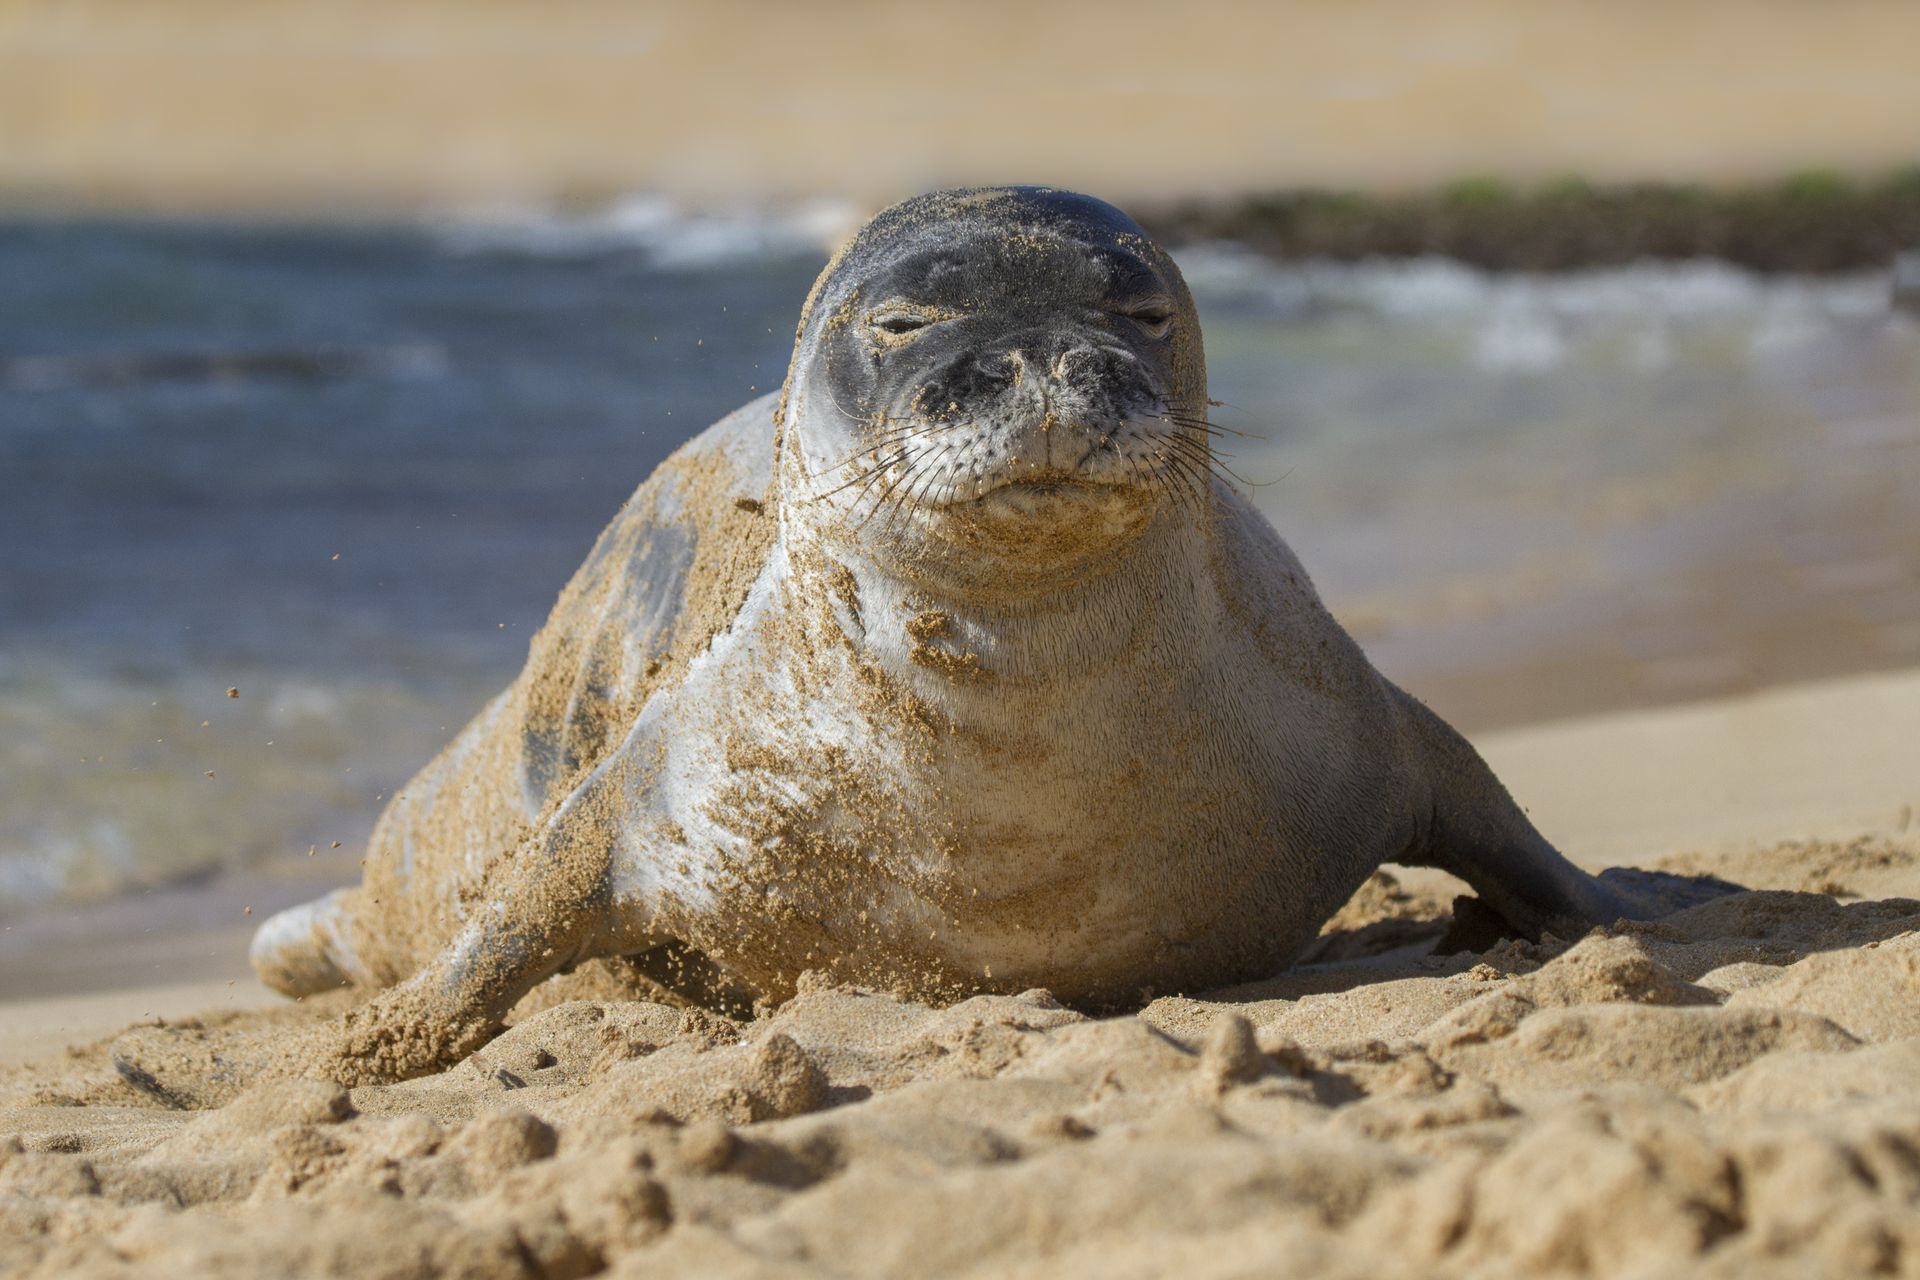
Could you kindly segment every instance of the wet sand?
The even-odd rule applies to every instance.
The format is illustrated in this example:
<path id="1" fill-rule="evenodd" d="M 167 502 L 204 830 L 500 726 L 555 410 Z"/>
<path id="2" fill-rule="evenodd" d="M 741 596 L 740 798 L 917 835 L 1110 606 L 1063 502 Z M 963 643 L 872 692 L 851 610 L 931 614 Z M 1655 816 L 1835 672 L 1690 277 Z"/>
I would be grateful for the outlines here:
<path id="1" fill-rule="evenodd" d="M 1810 5 L 1783 0 L 1703 0 L 1683 6 L 1475 0 L 1442 8 L 1400 0 L 1348 4 L 1148 3 L 826 5 L 569 3 L 538 6 L 373 0 L 327 5 L 172 0 L 147 6 L 14 4 L 0 9 L 0 188 L 6 202 L 203 212 L 249 208 L 301 214 L 514 200 L 583 200 L 638 188 L 717 200 L 820 193 L 882 199 L 957 181 L 1048 180 L 1123 200 L 1318 185 L 1375 188 L 1448 182 L 1465 176 L 1726 181 L 1818 168 L 1870 170 L 1910 164 L 1920 93 L 1907 52 L 1920 40 L 1920 10 L 1879 0 Z"/>
<path id="2" fill-rule="evenodd" d="M 1434 873 L 1398 872 L 1370 883 L 1331 926 L 1312 965 L 1232 991 L 1163 996 L 1135 1015 L 1091 1021 L 1036 992 L 931 1009 L 879 993 L 814 985 L 778 1012 L 745 1025 L 633 999 L 606 969 L 559 978 L 523 1003 L 511 1032 L 440 1077 L 348 1092 L 311 1080 L 260 1085 L 217 1111 L 164 1110 L 113 1077 L 103 1037 L 150 1014 L 210 1036 L 263 1037 L 335 1012 L 342 998 L 266 1003 L 246 980 L 152 986 L 154 946 L 77 916 L 34 948 L 42 972 L 84 954 L 101 982 L 124 955 L 120 986 L 39 996 L 15 982 L 0 1019 L 0 1264 L 31 1274 L 258 1274 L 264 1267 L 359 1275 L 857 1275 L 1264 1274 L 1278 1256 L 1325 1275 L 1741 1275 L 1920 1271 L 1920 1014 L 1920 777 L 1912 770 L 1920 671 L 1488 734 L 1481 745 L 1542 826 L 1577 859 L 1713 872 L 1757 889 L 1661 922 L 1453 956 L 1430 956 L 1456 886 Z M 201 923 L 181 935 L 226 946 L 239 929 Z"/>

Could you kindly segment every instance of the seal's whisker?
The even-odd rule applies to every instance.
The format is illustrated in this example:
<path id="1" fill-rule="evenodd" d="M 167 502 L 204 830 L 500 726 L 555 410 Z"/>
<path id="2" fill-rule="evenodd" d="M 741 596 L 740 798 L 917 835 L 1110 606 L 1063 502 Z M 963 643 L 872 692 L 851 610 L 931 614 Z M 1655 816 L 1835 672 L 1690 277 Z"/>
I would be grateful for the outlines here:
<path id="1" fill-rule="evenodd" d="M 1156 415 L 1159 420 L 1171 423 L 1190 430 L 1197 431 L 1209 436 L 1228 436 L 1244 439 L 1258 438 L 1245 433 L 1231 430 L 1205 419 L 1169 414 Z"/>
<path id="2" fill-rule="evenodd" d="M 1178 475 L 1183 482 L 1179 487 L 1185 499 L 1197 505 L 1199 495 L 1205 491 L 1208 473 L 1191 457 L 1175 452 L 1161 455 L 1162 466 L 1160 472 L 1163 476 Z"/>
<path id="3" fill-rule="evenodd" d="M 1216 460 L 1215 452 L 1206 444 L 1191 437 L 1177 432 L 1156 432 L 1147 437 L 1157 444 L 1180 452 L 1193 459 L 1212 467 Z"/>
<path id="4" fill-rule="evenodd" d="M 959 441 L 946 441 L 941 444 L 940 451 L 929 463 L 930 472 L 929 477 L 929 482 L 936 477 L 931 471 L 931 466 L 935 463 L 945 463 L 947 458 L 959 445 Z M 929 493 L 924 484 L 912 497 L 912 501 L 916 504 L 924 503 Z M 940 479 L 950 472 L 950 464 L 947 472 L 941 473 Z"/>
<path id="5" fill-rule="evenodd" d="M 925 495 L 909 483 L 889 518 L 884 534 L 890 537 L 897 521 L 903 515 L 909 515 L 917 509 Z M 918 462 L 915 471 L 925 470 L 929 481 L 936 477 L 932 469 L 934 464 L 951 452 L 956 445 L 956 441 L 943 441 L 937 447 L 929 446 L 929 455 Z"/>
<path id="6" fill-rule="evenodd" d="M 1128 459 L 1135 475 L 1141 478 L 1145 486 L 1157 494 L 1170 500 L 1177 508 L 1188 509 L 1189 485 L 1183 482 L 1176 484 L 1163 466 L 1136 457 Z"/>
<path id="7" fill-rule="evenodd" d="M 812 500 L 817 501 L 830 497 L 845 489 L 864 482 L 869 485 L 876 476 L 884 474 L 888 469 L 902 461 L 905 456 L 905 452 L 897 452 L 890 458 L 882 456 L 876 451 L 874 461 L 869 466 L 859 469 L 853 477 L 836 488 L 815 496 Z M 857 507 L 858 495 L 854 503 Z"/>
<path id="8" fill-rule="evenodd" d="M 888 419 L 888 423 L 912 423 L 908 427 L 892 431 L 866 443 L 861 449 L 852 454 L 850 458 L 899 441 L 950 428 L 954 423 L 901 417 Z"/>
<path id="9" fill-rule="evenodd" d="M 1220 452 L 1212 448 L 1207 444 L 1184 434 L 1173 433 L 1160 435 L 1156 437 L 1170 447 L 1183 451 L 1188 455 L 1211 466 L 1220 463 Z"/>
<path id="10" fill-rule="evenodd" d="M 934 476 L 933 459 L 924 458 L 918 461 L 912 473 L 908 476 L 891 502 L 886 519 L 881 530 L 881 536 L 891 542 L 897 542 L 900 522 L 903 517 L 909 517 L 917 509 L 919 501 L 918 489 Z"/>
<path id="11" fill-rule="evenodd" d="M 1232 409 L 1237 413 L 1244 413 L 1244 409 L 1238 405 L 1232 405 L 1221 399 L 1207 399 L 1206 404 L 1206 409 Z M 1175 405 L 1170 394 L 1160 398 L 1160 403 L 1169 409 L 1179 410 L 1179 405 Z M 1197 415 L 1212 418 L 1211 414 L 1201 410 Z"/>
<path id="12" fill-rule="evenodd" d="M 1213 434 L 1227 435 L 1245 439 L 1265 439 L 1260 434 L 1236 430 L 1213 421 L 1210 416 L 1180 409 L 1170 401 L 1162 400 L 1159 406 L 1166 411 L 1161 416 L 1165 420 Z"/>
<path id="13" fill-rule="evenodd" d="M 834 488 L 812 496 L 811 501 L 823 500 L 857 485 L 862 491 L 855 498 L 851 508 L 856 509 L 875 479 L 907 460 L 911 441 L 960 425 L 960 423 L 923 423 L 867 444 L 822 474 L 828 474 L 850 465 L 860 458 L 872 456 L 874 461 Z M 891 457 L 883 456 L 888 449 L 896 450 Z M 893 418 L 892 421 L 909 421 L 905 418 Z"/>
<path id="14" fill-rule="evenodd" d="M 1171 479 L 1161 468 L 1145 465 L 1139 457 L 1130 454 L 1121 448 L 1118 441 L 1119 432 L 1130 424 L 1123 422 L 1107 433 L 1103 442 L 1119 460 L 1126 464 L 1136 483 L 1149 490 L 1171 498 L 1176 505 L 1200 514 L 1201 500 L 1197 491 L 1201 486 L 1193 482 L 1173 483 Z M 1165 433 L 1148 430 L 1144 434 L 1145 440 L 1154 441 L 1166 438 Z"/>
<path id="15" fill-rule="evenodd" d="M 866 443 L 837 463 L 825 468 L 810 479 L 832 474 L 849 465 L 858 459 L 870 455 L 878 456 L 887 449 L 923 435 L 944 429 L 953 424 L 930 423 L 899 431 Z M 888 421 L 909 421 L 903 418 L 895 418 Z M 834 490 L 821 496 L 829 496 Z"/>
<path id="16" fill-rule="evenodd" d="M 879 536 L 891 542 L 900 511 L 909 499 L 913 484 L 930 462 L 928 455 L 932 446 L 917 452 L 911 464 L 894 484 L 878 499 L 878 504 L 887 514 L 881 525 Z"/>
<path id="17" fill-rule="evenodd" d="M 1127 462 L 1137 483 L 1159 496 L 1171 496 L 1176 504 L 1181 504 L 1183 499 L 1157 470 L 1144 464 L 1137 458 L 1128 458 Z"/>
<path id="18" fill-rule="evenodd" d="M 1195 459 L 1204 458 L 1206 465 L 1224 478 L 1250 488 L 1266 488 L 1279 481 L 1259 482 L 1251 481 L 1234 470 L 1224 459 L 1219 451 L 1191 438 L 1174 433 L 1155 433 L 1155 438 L 1177 448 L 1186 449 Z"/>
<path id="19" fill-rule="evenodd" d="M 1228 453 L 1217 441 L 1207 434 L 1196 435 L 1193 430 L 1181 424 L 1172 429 L 1143 428 L 1153 438 L 1175 438 L 1197 445 L 1210 452 Z"/>
<path id="20" fill-rule="evenodd" d="M 882 508 L 888 496 L 901 480 L 894 474 L 911 459 L 911 451 L 903 451 L 884 466 L 876 468 L 868 484 L 863 486 L 848 514 L 858 510 L 862 502 L 868 502 L 867 513 L 852 527 L 856 533 L 864 529 Z"/>
<path id="21" fill-rule="evenodd" d="M 1106 431 L 1096 449 L 1103 446 L 1110 450 L 1116 458 L 1124 462 L 1129 460 L 1126 454 L 1120 447 L 1117 440 L 1120 431 L 1127 425 L 1122 421 Z"/>
<path id="22" fill-rule="evenodd" d="M 1208 488 L 1211 480 L 1217 477 L 1224 479 L 1229 478 L 1231 474 L 1215 453 L 1189 437 L 1165 437 L 1166 443 L 1173 449 L 1174 455 L 1182 459 L 1193 477 L 1195 486 L 1203 491 Z"/>
<path id="23" fill-rule="evenodd" d="M 876 484 L 908 460 L 911 454 L 911 446 L 904 446 L 893 457 L 878 462 L 865 473 L 865 481 L 843 515 L 843 520 L 859 509 L 861 503 L 866 500 Z M 873 513 L 870 509 L 868 516 L 862 519 L 859 525 L 853 526 L 856 532 L 865 526 Z"/>
<path id="24" fill-rule="evenodd" d="M 809 501 L 816 502 L 826 500 L 847 489 L 863 483 L 879 472 L 883 472 L 890 466 L 899 461 L 899 454 L 891 458 L 876 456 L 871 464 L 857 469 L 850 478 L 831 489 L 810 496 Z"/>
<path id="25" fill-rule="evenodd" d="M 809 501 L 823 501 L 871 477 L 876 471 L 884 470 L 882 463 L 877 460 L 872 466 L 860 469 L 848 480 L 830 490 L 810 496 Z"/>
<path id="26" fill-rule="evenodd" d="M 930 445 L 917 446 L 907 445 L 886 470 L 892 471 L 905 464 L 905 469 L 875 497 L 868 513 L 855 528 L 856 532 L 862 530 L 882 511 L 887 509 L 894 494 L 913 477 Z"/>

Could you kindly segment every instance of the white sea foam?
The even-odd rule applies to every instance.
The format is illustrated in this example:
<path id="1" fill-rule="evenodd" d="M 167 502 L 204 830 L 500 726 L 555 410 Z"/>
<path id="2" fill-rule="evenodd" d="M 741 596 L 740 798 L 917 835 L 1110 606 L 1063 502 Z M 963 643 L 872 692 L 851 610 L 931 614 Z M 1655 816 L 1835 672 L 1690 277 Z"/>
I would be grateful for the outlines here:
<path id="1" fill-rule="evenodd" d="M 444 245 L 453 252 L 514 252 L 553 257 L 577 257 L 636 252 L 650 265 L 665 268 L 700 268 L 805 253 L 824 253 L 857 225 L 858 211 L 842 201 L 814 200 L 787 205 L 698 210 L 686 208 L 663 196 L 634 193 L 591 212 L 568 213 L 538 208 L 502 208 L 459 215 L 433 224 Z"/>
<path id="2" fill-rule="evenodd" d="M 1407 324 L 1443 327 L 1464 340 L 1476 366 L 1498 373 L 1556 368 L 1578 345 L 1595 339 L 1615 342 L 1636 369 L 1663 368 L 1674 359 L 1673 341 L 1689 331 L 1716 331 L 1743 341 L 1756 361 L 1803 347 L 1843 327 L 1896 323 L 1889 273 L 1874 271 L 1826 277 L 1764 275 L 1718 261 L 1653 262 L 1552 274 L 1488 271 L 1447 259 L 1276 262 L 1235 243 L 1190 246 L 1175 255 L 1194 290 L 1210 308 L 1226 307 L 1287 322 L 1352 312 Z"/>

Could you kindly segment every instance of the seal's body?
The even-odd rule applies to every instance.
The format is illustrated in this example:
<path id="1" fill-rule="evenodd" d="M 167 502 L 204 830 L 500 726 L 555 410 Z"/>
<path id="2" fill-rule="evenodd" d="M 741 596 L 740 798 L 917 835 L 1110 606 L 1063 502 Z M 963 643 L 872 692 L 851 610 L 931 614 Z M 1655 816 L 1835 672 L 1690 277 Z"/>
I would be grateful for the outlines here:
<path id="1" fill-rule="evenodd" d="M 1378 674 L 1322 606 L 1301 567 L 1266 522 L 1212 471 L 1198 318 L 1176 267 L 1125 215 L 1095 200 L 1045 189 L 1012 188 L 922 196 L 879 215 L 827 269 L 808 302 L 784 394 L 745 407 L 692 441 L 640 488 L 562 596 L 521 677 L 395 800 L 375 833 L 365 884 L 267 921 L 253 950 L 263 980 L 292 994 L 351 982 L 395 987 L 351 1017 L 336 1048 L 341 1078 L 374 1079 L 424 1071 L 486 1038 L 512 1003 L 547 974 L 589 956 L 639 956 L 670 979 L 689 955 L 732 988 L 778 1000 L 808 968 L 866 983 L 941 993 L 1035 987 L 1096 1004 L 1262 976 L 1284 966 L 1383 860 L 1438 865 L 1465 877 L 1493 911 L 1527 934 L 1652 913 L 1697 894 L 1677 881 L 1588 877 L 1544 842 L 1464 740 Z"/>

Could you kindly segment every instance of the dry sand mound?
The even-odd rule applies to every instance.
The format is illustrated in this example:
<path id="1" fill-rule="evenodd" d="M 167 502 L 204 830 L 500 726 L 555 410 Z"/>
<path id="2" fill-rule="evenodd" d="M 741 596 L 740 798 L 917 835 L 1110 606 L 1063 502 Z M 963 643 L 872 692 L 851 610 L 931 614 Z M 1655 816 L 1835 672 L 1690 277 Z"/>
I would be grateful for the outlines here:
<path id="1" fill-rule="evenodd" d="M 0 1270 L 32 1275 L 651 1276 L 1261 1276 L 1284 1272 L 1380 1280 L 1403 1276 L 1920 1274 L 1920 901 L 1769 889 L 1569 942 L 1506 943 L 1479 955 L 1424 957 L 1441 901 L 1380 877 L 1340 916 L 1315 965 L 1229 993 L 1159 999 L 1132 1016 L 1092 1020 L 1038 991 L 932 1009 L 880 993 L 810 984 L 788 1005 L 751 1024 L 621 996 L 615 971 L 572 975 L 535 994 L 509 1032 L 442 1076 L 349 1092 L 318 1081 L 265 1083 L 214 1111 L 163 1110 L 114 1079 L 101 1044 L 0 1075 Z M 1825 876 L 1920 894 L 1920 841 L 1788 846 L 1703 868 L 1779 885 Z M 208 1031 L 266 1038 L 342 1008 L 343 997 L 222 1019 Z"/>

